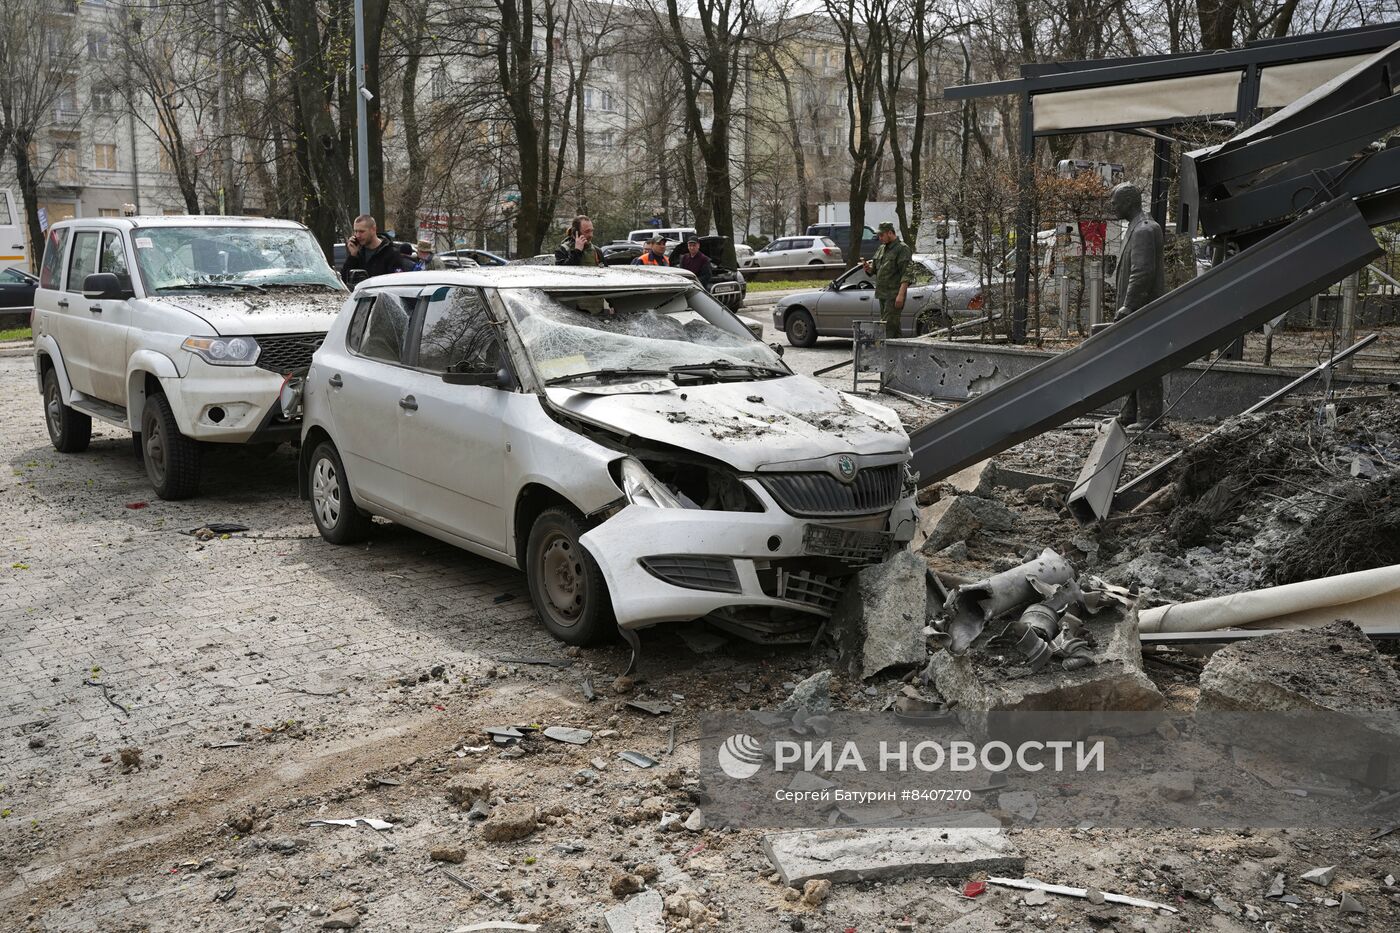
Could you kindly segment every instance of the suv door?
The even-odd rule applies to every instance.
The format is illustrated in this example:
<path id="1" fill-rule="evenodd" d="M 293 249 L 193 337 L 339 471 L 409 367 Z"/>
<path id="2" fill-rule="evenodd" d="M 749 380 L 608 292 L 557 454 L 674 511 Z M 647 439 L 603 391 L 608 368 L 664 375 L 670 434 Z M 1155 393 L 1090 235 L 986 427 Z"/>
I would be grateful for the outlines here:
<path id="1" fill-rule="evenodd" d="M 497 326 L 481 293 L 476 288 L 439 286 L 426 293 L 421 315 L 413 333 L 414 368 L 403 374 L 402 392 L 410 404 L 398 414 L 407 495 L 405 506 L 410 517 L 500 551 L 506 547 L 506 481 L 505 419 L 512 392 L 498 388 L 493 375 L 486 386 L 444 383 L 443 373 L 494 373 L 503 365 L 502 346 Z"/>
<path id="2" fill-rule="evenodd" d="M 327 397 L 335 431 L 334 441 L 345 466 L 355 497 L 391 512 L 401 511 L 404 497 L 400 451 L 400 386 L 406 375 L 408 338 L 417 289 L 374 292 L 359 298 L 347 333 L 345 346 L 334 348 L 323 366 L 318 363 L 329 388 Z"/>
<path id="3" fill-rule="evenodd" d="M 96 396 L 93 368 L 94 341 L 97 336 L 96 328 L 90 324 L 94 313 L 87 309 L 90 303 L 81 295 L 83 279 L 97 270 L 102 231 L 71 228 L 68 254 L 61 295 L 57 296 L 54 332 L 72 388 L 85 395 Z"/>
<path id="4" fill-rule="evenodd" d="M 88 342 L 93 396 L 126 407 L 126 371 L 128 356 L 127 345 L 132 313 L 129 301 L 125 299 L 96 300 L 80 297 L 80 311 L 76 316 L 81 326 L 87 327 L 92 335 Z M 130 293 L 132 285 L 126 246 L 122 232 L 112 230 L 103 232 L 98 255 L 97 271 L 115 274 L 125 290 Z"/>

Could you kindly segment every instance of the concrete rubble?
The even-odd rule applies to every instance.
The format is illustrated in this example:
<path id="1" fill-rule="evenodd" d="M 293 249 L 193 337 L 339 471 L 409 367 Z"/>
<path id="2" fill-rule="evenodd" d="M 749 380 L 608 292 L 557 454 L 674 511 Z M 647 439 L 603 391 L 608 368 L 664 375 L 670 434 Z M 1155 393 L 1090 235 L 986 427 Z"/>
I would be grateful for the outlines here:
<path id="1" fill-rule="evenodd" d="M 840 829 L 804 831 L 764 835 L 761 847 L 786 885 L 800 887 L 818 878 L 836 883 L 920 877 L 941 878 L 963 878 L 977 872 L 1020 874 L 1026 862 L 993 819 L 989 825 L 971 826 Z"/>
<path id="2" fill-rule="evenodd" d="M 862 570 L 848 586 L 829 623 L 829 630 L 839 653 L 841 666 L 848 672 L 862 679 L 871 677 L 889 668 L 914 666 L 925 662 L 926 649 L 921 631 L 927 612 L 927 562 L 909 551 L 901 551 L 884 563 Z"/>

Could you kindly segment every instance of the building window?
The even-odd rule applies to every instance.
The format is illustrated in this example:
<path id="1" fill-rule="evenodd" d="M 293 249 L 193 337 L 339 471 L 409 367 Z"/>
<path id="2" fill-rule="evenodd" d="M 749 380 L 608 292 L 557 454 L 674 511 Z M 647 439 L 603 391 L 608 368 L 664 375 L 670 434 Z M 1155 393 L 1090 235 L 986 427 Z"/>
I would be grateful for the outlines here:
<path id="1" fill-rule="evenodd" d="M 77 181 L 78 175 L 78 159 L 76 146 L 69 143 L 63 143 L 56 146 L 54 164 L 55 179 L 61 182 L 73 183 Z"/>
<path id="2" fill-rule="evenodd" d="M 99 143 L 94 145 L 94 169 L 102 171 L 118 171 L 118 150 L 116 144 L 105 144 Z"/>
<path id="3" fill-rule="evenodd" d="M 433 99 L 439 99 L 445 96 L 448 92 L 448 75 L 445 68 L 439 67 L 433 71 L 430 82 L 430 94 Z"/>
<path id="4" fill-rule="evenodd" d="M 109 88 L 93 86 L 91 96 L 92 107 L 95 112 L 104 114 L 113 112 L 114 108 L 113 101 L 113 91 Z"/>
<path id="5" fill-rule="evenodd" d="M 88 34 L 87 40 L 89 57 L 94 60 L 105 61 L 111 59 L 110 48 L 110 37 L 105 33 L 92 32 Z"/>
<path id="6" fill-rule="evenodd" d="M 584 105 L 587 110 L 607 112 L 615 112 L 614 98 L 610 90 L 589 88 L 584 91 Z"/>
<path id="7" fill-rule="evenodd" d="M 98 208 L 98 217 L 117 217 L 121 216 L 120 210 L 116 208 Z"/>

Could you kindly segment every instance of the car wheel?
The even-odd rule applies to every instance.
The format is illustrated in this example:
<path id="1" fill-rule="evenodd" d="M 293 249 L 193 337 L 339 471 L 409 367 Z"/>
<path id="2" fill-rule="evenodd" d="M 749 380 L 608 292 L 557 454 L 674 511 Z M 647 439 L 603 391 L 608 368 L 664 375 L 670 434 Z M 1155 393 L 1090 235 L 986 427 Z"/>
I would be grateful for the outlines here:
<path id="1" fill-rule="evenodd" d="M 810 266 L 820 266 L 825 264 L 825 261 L 820 259 L 813 259 L 807 264 Z"/>
<path id="2" fill-rule="evenodd" d="M 350 544 L 363 540 L 371 529 L 372 519 L 360 510 L 349 487 L 346 472 L 335 448 L 330 442 L 321 442 L 313 452 L 308 464 L 308 481 L 314 522 L 323 538 L 332 544 Z"/>
<path id="3" fill-rule="evenodd" d="M 789 343 L 796 347 L 807 348 L 814 345 L 817 337 L 814 322 L 809 312 L 804 309 L 796 309 L 787 313 L 785 324 L 785 330 Z"/>
<path id="4" fill-rule="evenodd" d="M 91 437 L 91 418 L 73 409 L 64 403 L 56 372 L 52 367 L 44 373 L 43 395 L 46 425 L 52 445 L 58 452 L 71 453 L 82 452 L 88 448 Z"/>
<path id="5" fill-rule="evenodd" d="M 530 529 L 526 555 L 526 575 L 532 601 L 547 630 L 560 641 L 573 645 L 593 645 L 611 635 L 615 627 L 606 583 L 593 559 L 578 541 L 583 533 L 581 516 L 571 509 L 549 508 L 540 514 Z"/>
<path id="6" fill-rule="evenodd" d="M 168 400 L 163 393 L 148 396 L 142 416 L 142 429 L 143 459 L 149 480 L 160 498 L 167 500 L 178 500 L 192 497 L 197 493 L 200 479 L 201 455 L 199 444 L 181 433 Z"/>

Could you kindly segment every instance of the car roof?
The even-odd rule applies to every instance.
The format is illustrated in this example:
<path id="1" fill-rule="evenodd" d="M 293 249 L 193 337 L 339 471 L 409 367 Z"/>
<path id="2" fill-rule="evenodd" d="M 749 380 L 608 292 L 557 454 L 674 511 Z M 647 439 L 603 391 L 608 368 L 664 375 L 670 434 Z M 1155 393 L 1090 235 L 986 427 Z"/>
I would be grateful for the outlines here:
<path id="1" fill-rule="evenodd" d="M 302 223 L 278 218 L 242 216 L 204 215 L 142 215 L 138 216 L 83 218 L 70 218 L 56 222 L 53 226 L 70 226 L 99 225 L 127 229 L 162 227 L 189 227 L 194 226 L 307 229 Z"/>
<path id="2" fill-rule="evenodd" d="M 398 273 L 375 277 L 361 284 L 356 290 L 433 285 L 454 285 L 467 287 L 560 289 L 575 288 L 619 288 L 676 287 L 680 278 L 672 270 L 652 269 L 645 267 L 587 267 L 520 264 L 514 265 L 454 270 L 440 270 Z"/>

